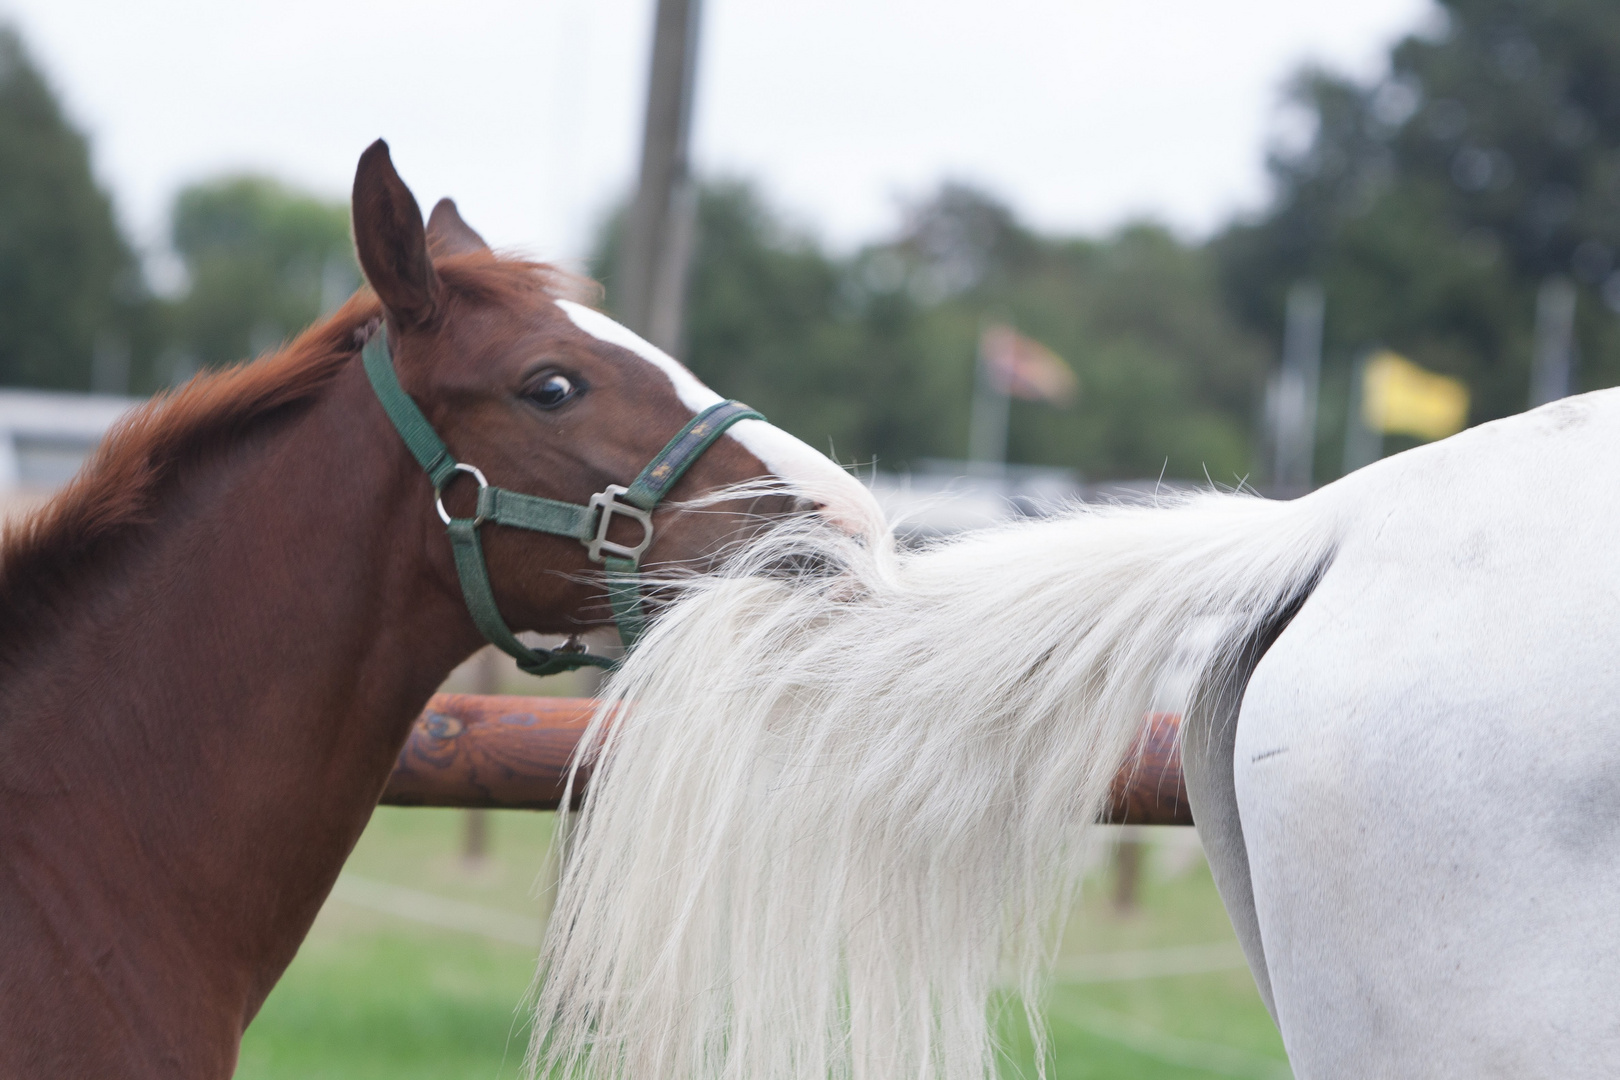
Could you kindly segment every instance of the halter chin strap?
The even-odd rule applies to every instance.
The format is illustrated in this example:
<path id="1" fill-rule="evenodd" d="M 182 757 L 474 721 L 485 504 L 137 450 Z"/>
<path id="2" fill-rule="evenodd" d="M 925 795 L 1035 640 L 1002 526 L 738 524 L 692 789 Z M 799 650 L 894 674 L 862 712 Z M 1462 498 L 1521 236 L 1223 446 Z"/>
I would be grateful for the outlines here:
<path id="1" fill-rule="evenodd" d="M 609 599 L 624 647 L 629 650 L 645 629 L 638 561 L 654 539 L 653 509 L 679 478 L 733 423 L 765 417 L 737 401 L 722 401 L 698 413 L 677 433 L 628 486 L 609 485 L 582 506 L 492 487 L 477 467 L 457 461 L 397 379 L 384 328 L 379 328 L 362 350 L 363 366 L 379 401 L 415 459 L 427 473 L 435 494 L 435 507 L 446 525 L 461 587 L 471 618 L 488 641 L 515 658 L 520 668 L 535 675 L 547 675 L 587 666 L 611 668 L 617 661 L 580 651 L 531 649 L 516 637 L 497 610 L 479 537 L 479 528 L 487 522 L 576 539 L 585 546 L 590 559 L 604 566 Z M 443 504 L 443 491 L 460 472 L 471 476 L 478 485 L 475 513 L 471 518 L 453 518 Z M 614 517 L 628 518 L 641 526 L 641 541 L 629 546 L 607 539 Z"/>

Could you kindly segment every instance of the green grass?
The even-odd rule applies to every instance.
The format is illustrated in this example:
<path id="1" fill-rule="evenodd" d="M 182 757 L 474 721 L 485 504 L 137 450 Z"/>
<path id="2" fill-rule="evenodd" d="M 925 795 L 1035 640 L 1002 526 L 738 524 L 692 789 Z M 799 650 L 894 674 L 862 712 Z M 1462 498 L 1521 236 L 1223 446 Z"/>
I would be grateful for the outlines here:
<path id="1" fill-rule="evenodd" d="M 533 973 L 534 948 L 431 925 L 335 898 L 324 909 L 298 957 L 247 1033 L 237 1074 L 238 1080 L 503 1080 L 518 1076 L 528 1035 L 521 1006 Z M 1238 969 L 1109 981 L 1058 981 L 1044 1003 L 1054 1055 L 1047 1074 L 1055 1080 L 1184 1080 L 1231 1076 L 1286 1077 L 1282 1044 L 1246 970 Z M 460 811 L 384 808 L 378 812 L 347 866 L 346 874 L 508 914 L 506 932 L 539 926 L 544 914 L 533 893 L 550 834 L 552 815 L 502 811 L 490 815 L 491 855 L 482 866 L 471 870 L 459 856 L 465 819 Z M 1201 859 L 1178 872 L 1156 865 L 1173 856 L 1174 837 L 1167 830 L 1147 862 L 1137 911 L 1123 917 L 1112 909 L 1104 870 L 1065 933 L 1062 962 L 1072 969 L 1097 954 L 1235 942 Z M 1008 1048 L 1004 1077 L 1034 1077 L 1036 1063 L 1020 1010 L 1012 1007 L 1001 1028 Z"/>
<path id="2" fill-rule="evenodd" d="M 240 1080 L 492 1080 L 517 1076 L 528 1036 L 520 1005 L 534 972 L 535 949 L 435 927 L 336 900 L 329 901 L 293 963 L 245 1035 L 237 1075 Z M 490 814 L 491 856 L 483 866 L 471 871 L 459 857 L 465 817 L 457 811 L 380 808 L 344 871 L 533 918 L 537 936 L 543 913 L 531 895 L 549 840 L 553 815 L 503 811 Z"/>
<path id="3" fill-rule="evenodd" d="M 352 934 L 349 940 L 315 943 L 287 975 L 245 1037 L 237 1075 L 240 1079 L 293 1077 L 339 1080 L 514 1077 L 523 1054 L 524 1032 L 513 1009 L 526 986 L 533 965 L 529 958 L 479 942 L 456 941 L 449 935 L 431 937 L 380 929 Z"/>

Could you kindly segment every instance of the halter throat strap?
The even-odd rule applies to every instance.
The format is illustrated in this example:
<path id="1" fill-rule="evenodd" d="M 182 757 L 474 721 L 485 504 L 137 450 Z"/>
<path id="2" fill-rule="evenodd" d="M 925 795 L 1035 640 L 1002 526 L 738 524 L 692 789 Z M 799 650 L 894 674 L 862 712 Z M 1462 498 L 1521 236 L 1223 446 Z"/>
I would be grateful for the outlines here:
<path id="1" fill-rule="evenodd" d="M 480 540 L 480 529 L 486 522 L 575 539 L 587 548 L 588 558 L 604 566 L 608 594 L 621 640 L 628 651 L 646 628 L 638 560 L 654 540 L 653 510 L 697 459 L 737 421 L 765 417 L 735 400 L 719 402 L 697 414 L 676 434 L 628 486 L 609 485 L 583 506 L 493 487 L 477 467 L 457 460 L 397 378 L 384 328 L 380 327 L 362 350 L 362 364 L 381 406 L 432 485 L 437 512 L 446 525 L 463 597 L 473 621 L 488 641 L 515 658 L 521 669 L 540 676 L 590 666 L 610 669 L 618 662 L 582 651 L 533 649 L 518 640 L 497 609 Z M 443 490 L 462 472 L 479 484 L 474 517 L 458 519 L 445 510 Z M 607 537 L 614 517 L 629 518 L 641 527 L 641 540 L 632 546 L 612 541 Z"/>

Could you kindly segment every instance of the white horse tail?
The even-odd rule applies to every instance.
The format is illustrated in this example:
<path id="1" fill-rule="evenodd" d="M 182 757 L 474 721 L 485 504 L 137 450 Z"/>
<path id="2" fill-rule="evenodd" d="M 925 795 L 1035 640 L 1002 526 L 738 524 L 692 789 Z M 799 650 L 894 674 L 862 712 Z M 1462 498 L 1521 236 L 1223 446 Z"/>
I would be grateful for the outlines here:
<path id="1" fill-rule="evenodd" d="M 1151 508 L 1081 510 L 910 552 L 801 527 L 777 530 L 746 549 L 732 575 L 691 585 L 613 682 L 613 698 L 630 702 L 605 739 L 569 855 L 543 957 L 532 1067 L 549 1076 L 674 1080 L 981 1079 L 993 1073 L 992 1005 L 1009 984 L 1033 1001 L 1084 864 L 1085 838 L 1146 711 L 1187 709 L 1231 670 L 1242 651 L 1294 611 L 1331 559 L 1340 530 L 1339 501 L 1327 491 L 1289 503 L 1210 493 Z"/>

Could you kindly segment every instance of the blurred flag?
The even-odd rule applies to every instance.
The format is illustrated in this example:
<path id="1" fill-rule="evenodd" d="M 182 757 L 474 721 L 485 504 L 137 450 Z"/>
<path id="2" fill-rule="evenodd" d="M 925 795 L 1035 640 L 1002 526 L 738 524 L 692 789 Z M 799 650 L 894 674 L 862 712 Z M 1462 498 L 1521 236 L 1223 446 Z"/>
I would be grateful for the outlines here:
<path id="1" fill-rule="evenodd" d="M 1375 354 L 1366 362 L 1363 386 L 1362 415 L 1368 429 L 1383 434 L 1403 434 L 1427 440 L 1440 439 L 1456 433 L 1466 425 L 1470 398 L 1467 386 L 1459 380 L 1430 372 L 1394 352 L 1386 350 Z"/>
<path id="2" fill-rule="evenodd" d="M 1066 363 L 1049 348 L 1003 324 L 994 324 L 986 328 L 981 335 L 980 354 L 986 375 L 992 388 L 1003 394 L 1028 400 L 1040 400 L 1066 407 L 1073 402 L 1079 390 L 1078 378 Z"/>

